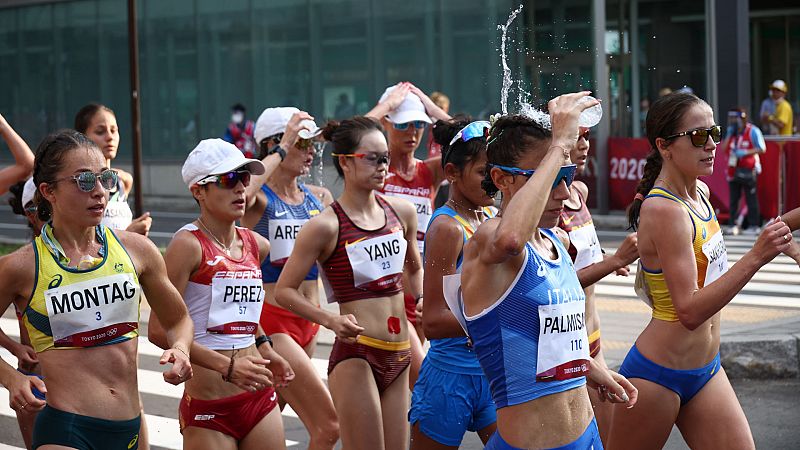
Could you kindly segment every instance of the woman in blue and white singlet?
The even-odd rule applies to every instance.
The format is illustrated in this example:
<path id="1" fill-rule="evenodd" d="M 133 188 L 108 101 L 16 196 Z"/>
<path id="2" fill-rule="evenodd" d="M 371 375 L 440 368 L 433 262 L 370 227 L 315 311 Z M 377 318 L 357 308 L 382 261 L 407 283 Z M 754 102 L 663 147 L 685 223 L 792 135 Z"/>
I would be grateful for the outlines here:
<path id="1" fill-rule="evenodd" d="M 483 188 L 491 195 L 502 191 L 501 214 L 481 225 L 465 246 L 461 285 L 463 300 L 461 311 L 476 354 L 489 382 L 497 410 L 497 431 L 487 443 L 488 449 L 553 448 L 577 449 L 602 448 L 589 397 L 584 387 L 587 376 L 593 385 L 609 391 L 608 400 L 633 406 L 636 400 L 636 389 L 626 380 L 590 359 L 585 322 L 585 296 L 564 244 L 550 228 L 556 225 L 576 169 L 570 162 L 570 152 L 578 138 L 578 116 L 582 110 L 594 105 L 596 101 L 579 102 L 588 92 L 561 95 L 548 103 L 553 132 L 525 116 L 501 116 L 491 127 L 487 146 L 488 172 Z"/>
<path id="2" fill-rule="evenodd" d="M 459 117 L 450 121 L 438 121 L 433 128 L 434 139 L 443 148 L 442 161 L 445 175 L 450 185 L 449 200 L 434 212 L 430 221 L 425 240 L 424 313 L 425 335 L 430 338 L 430 349 L 422 363 L 419 377 L 414 386 L 409 420 L 412 426 L 411 445 L 412 450 L 455 448 L 459 446 L 466 431 L 475 431 L 485 443 L 495 431 L 496 415 L 488 384 L 464 331 L 448 307 L 443 294 L 443 277 L 460 272 L 463 246 L 482 222 L 495 215 L 494 200 L 481 189 L 486 169 L 486 134 L 490 126 L 488 121 L 472 121 L 466 117 Z"/>

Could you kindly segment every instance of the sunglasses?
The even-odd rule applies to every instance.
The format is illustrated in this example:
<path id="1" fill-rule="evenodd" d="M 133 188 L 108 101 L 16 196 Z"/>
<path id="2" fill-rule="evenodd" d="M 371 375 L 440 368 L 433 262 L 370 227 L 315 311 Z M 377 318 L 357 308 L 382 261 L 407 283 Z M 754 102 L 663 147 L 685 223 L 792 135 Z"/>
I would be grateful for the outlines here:
<path id="1" fill-rule="evenodd" d="M 106 169 L 99 173 L 88 172 L 82 172 L 76 175 L 65 177 L 53 181 L 56 182 L 67 180 L 75 180 L 78 187 L 82 192 L 90 192 L 94 190 L 99 180 L 101 186 L 107 191 L 112 189 L 118 184 L 118 175 L 116 171 L 110 169 Z"/>
<path id="2" fill-rule="evenodd" d="M 202 179 L 195 184 L 200 185 L 204 185 L 214 183 L 219 187 L 225 189 L 234 189 L 240 181 L 245 187 L 249 186 L 251 174 L 247 171 L 233 171 L 224 174 L 212 175 Z"/>
<path id="3" fill-rule="evenodd" d="M 719 144 L 721 140 L 721 125 L 715 125 L 707 129 L 701 128 L 691 130 L 672 135 L 663 139 L 670 140 L 678 137 L 689 136 L 693 146 L 700 148 L 704 147 L 710 136 L 715 144 Z"/>
<path id="4" fill-rule="evenodd" d="M 382 164 L 389 165 L 390 159 L 388 153 L 381 154 L 375 153 L 369 152 L 371 153 L 354 153 L 350 154 L 332 153 L 332 156 L 339 157 L 339 156 L 346 157 L 351 157 L 361 159 L 371 165 L 376 167 Z"/>
<path id="5" fill-rule="evenodd" d="M 462 128 L 451 140 L 449 144 L 451 146 L 460 139 L 464 142 L 468 142 L 469 140 L 488 136 L 490 125 L 489 121 L 475 121 Z"/>
<path id="6" fill-rule="evenodd" d="M 393 128 L 397 130 L 404 131 L 408 129 L 410 125 L 413 125 L 415 129 L 424 129 L 428 126 L 427 122 L 420 120 L 410 121 L 412 122 L 398 123 L 393 123 Z"/>
<path id="7" fill-rule="evenodd" d="M 35 205 L 31 205 L 26 207 L 25 206 L 24 211 L 27 213 L 35 214 L 38 210 L 38 207 Z"/>
<path id="8" fill-rule="evenodd" d="M 586 129 L 583 133 L 580 133 L 578 138 L 581 139 L 581 138 L 587 141 L 589 140 L 590 136 L 590 129 Z"/>
<path id="9" fill-rule="evenodd" d="M 556 188 L 563 179 L 568 187 L 571 185 L 575 177 L 577 169 L 577 165 L 573 164 L 569 164 L 561 167 L 552 185 L 552 189 Z M 488 163 L 488 166 L 497 168 L 507 173 L 514 175 L 520 175 L 528 178 L 532 177 L 535 172 L 535 169 L 523 169 Z"/>

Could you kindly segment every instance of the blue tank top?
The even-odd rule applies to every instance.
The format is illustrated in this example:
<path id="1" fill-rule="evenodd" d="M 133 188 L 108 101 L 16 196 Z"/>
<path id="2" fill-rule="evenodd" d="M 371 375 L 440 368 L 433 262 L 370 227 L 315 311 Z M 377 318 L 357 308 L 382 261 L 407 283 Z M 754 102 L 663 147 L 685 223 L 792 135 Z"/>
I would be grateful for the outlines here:
<path id="1" fill-rule="evenodd" d="M 456 337 L 454 338 L 430 339 L 430 348 L 426 356 L 430 363 L 439 369 L 454 373 L 470 375 L 484 375 L 477 358 L 466 337 Z M 439 216 L 447 216 L 453 218 L 461 225 L 463 234 L 463 244 L 471 237 L 474 231 L 468 222 L 449 206 L 445 205 L 434 211 L 429 222 L 429 228 Z M 496 216 L 496 211 L 491 208 L 483 208 L 486 219 Z M 463 258 L 463 247 L 459 254 L 456 267 L 460 274 Z"/>
<path id="2" fill-rule="evenodd" d="M 495 303 L 474 317 L 465 316 L 468 330 L 481 366 L 488 379 L 494 400 L 498 408 L 520 404 L 545 396 L 570 390 L 586 384 L 584 374 L 588 369 L 588 339 L 585 327 L 585 295 L 566 249 L 551 230 L 540 229 L 554 244 L 559 256 L 556 262 L 538 254 L 528 242 L 525 247 L 525 261 L 512 284 Z M 558 338 L 567 343 L 566 347 L 558 342 Z"/>
<path id="3" fill-rule="evenodd" d="M 297 185 L 305 194 L 303 202 L 298 205 L 287 204 L 265 184 L 261 188 L 267 198 L 267 206 L 259 221 L 253 229 L 270 241 L 270 253 L 261 265 L 263 283 L 275 283 L 278 279 L 284 265 L 292 251 L 297 234 L 304 223 L 322 211 L 323 207 L 317 198 L 302 184 Z M 316 280 L 318 276 L 318 270 L 315 264 L 306 276 L 304 280 Z"/>

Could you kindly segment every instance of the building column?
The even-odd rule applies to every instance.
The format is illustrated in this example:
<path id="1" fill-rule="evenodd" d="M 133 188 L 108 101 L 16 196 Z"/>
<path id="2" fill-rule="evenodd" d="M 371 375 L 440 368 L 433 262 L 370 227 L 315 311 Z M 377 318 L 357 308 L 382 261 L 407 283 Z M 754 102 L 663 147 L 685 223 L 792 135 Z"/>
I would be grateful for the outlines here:
<path id="1" fill-rule="evenodd" d="M 752 114 L 756 114 L 759 106 L 750 104 L 751 98 L 750 38 L 749 21 L 749 9 L 748 0 L 711 0 L 714 4 L 713 10 L 708 12 L 714 14 L 715 26 L 714 41 L 716 66 L 716 86 L 710 86 L 711 92 L 715 92 L 712 105 L 715 109 L 718 123 L 724 123 L 727 111 L 736 106 L 742 106 L 748 109 Z"/>
<path id="2" fill-rule="evenodd" d="M 593 46 L 595 50 L 594 71 L 595 88 L 593 94 L 597 98 L 605 100 L 603 118 L 596 127 L 595 153 L 597 159 L 596 174 L 596 190 L 597 208 L 600 215 L 608 212 L 609 203 L 608 198 L 608 140 L 610 132 L 610 101 L 609 76 L 605 47 L 606 15 L 605 0 L 592 0 L 592 12 Z"/>

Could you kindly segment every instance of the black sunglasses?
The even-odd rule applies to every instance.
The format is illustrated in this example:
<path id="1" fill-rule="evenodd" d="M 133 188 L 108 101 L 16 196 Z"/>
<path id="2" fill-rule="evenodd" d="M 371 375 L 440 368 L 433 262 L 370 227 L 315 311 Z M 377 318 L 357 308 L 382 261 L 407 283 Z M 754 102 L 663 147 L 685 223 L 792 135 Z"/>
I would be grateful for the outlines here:
<path id="1" fill-rule="evenodd" d="M 663 138 L 669 140 L 679 137 L 685 136 L 689 136 L 693 146 L 700 148 L 704 147 L 710 137 L 715 144 L 719 144 L 721 140 L 721 125 L 715 125 L 709 128 L 700 128 L 686 131 Z"/>

